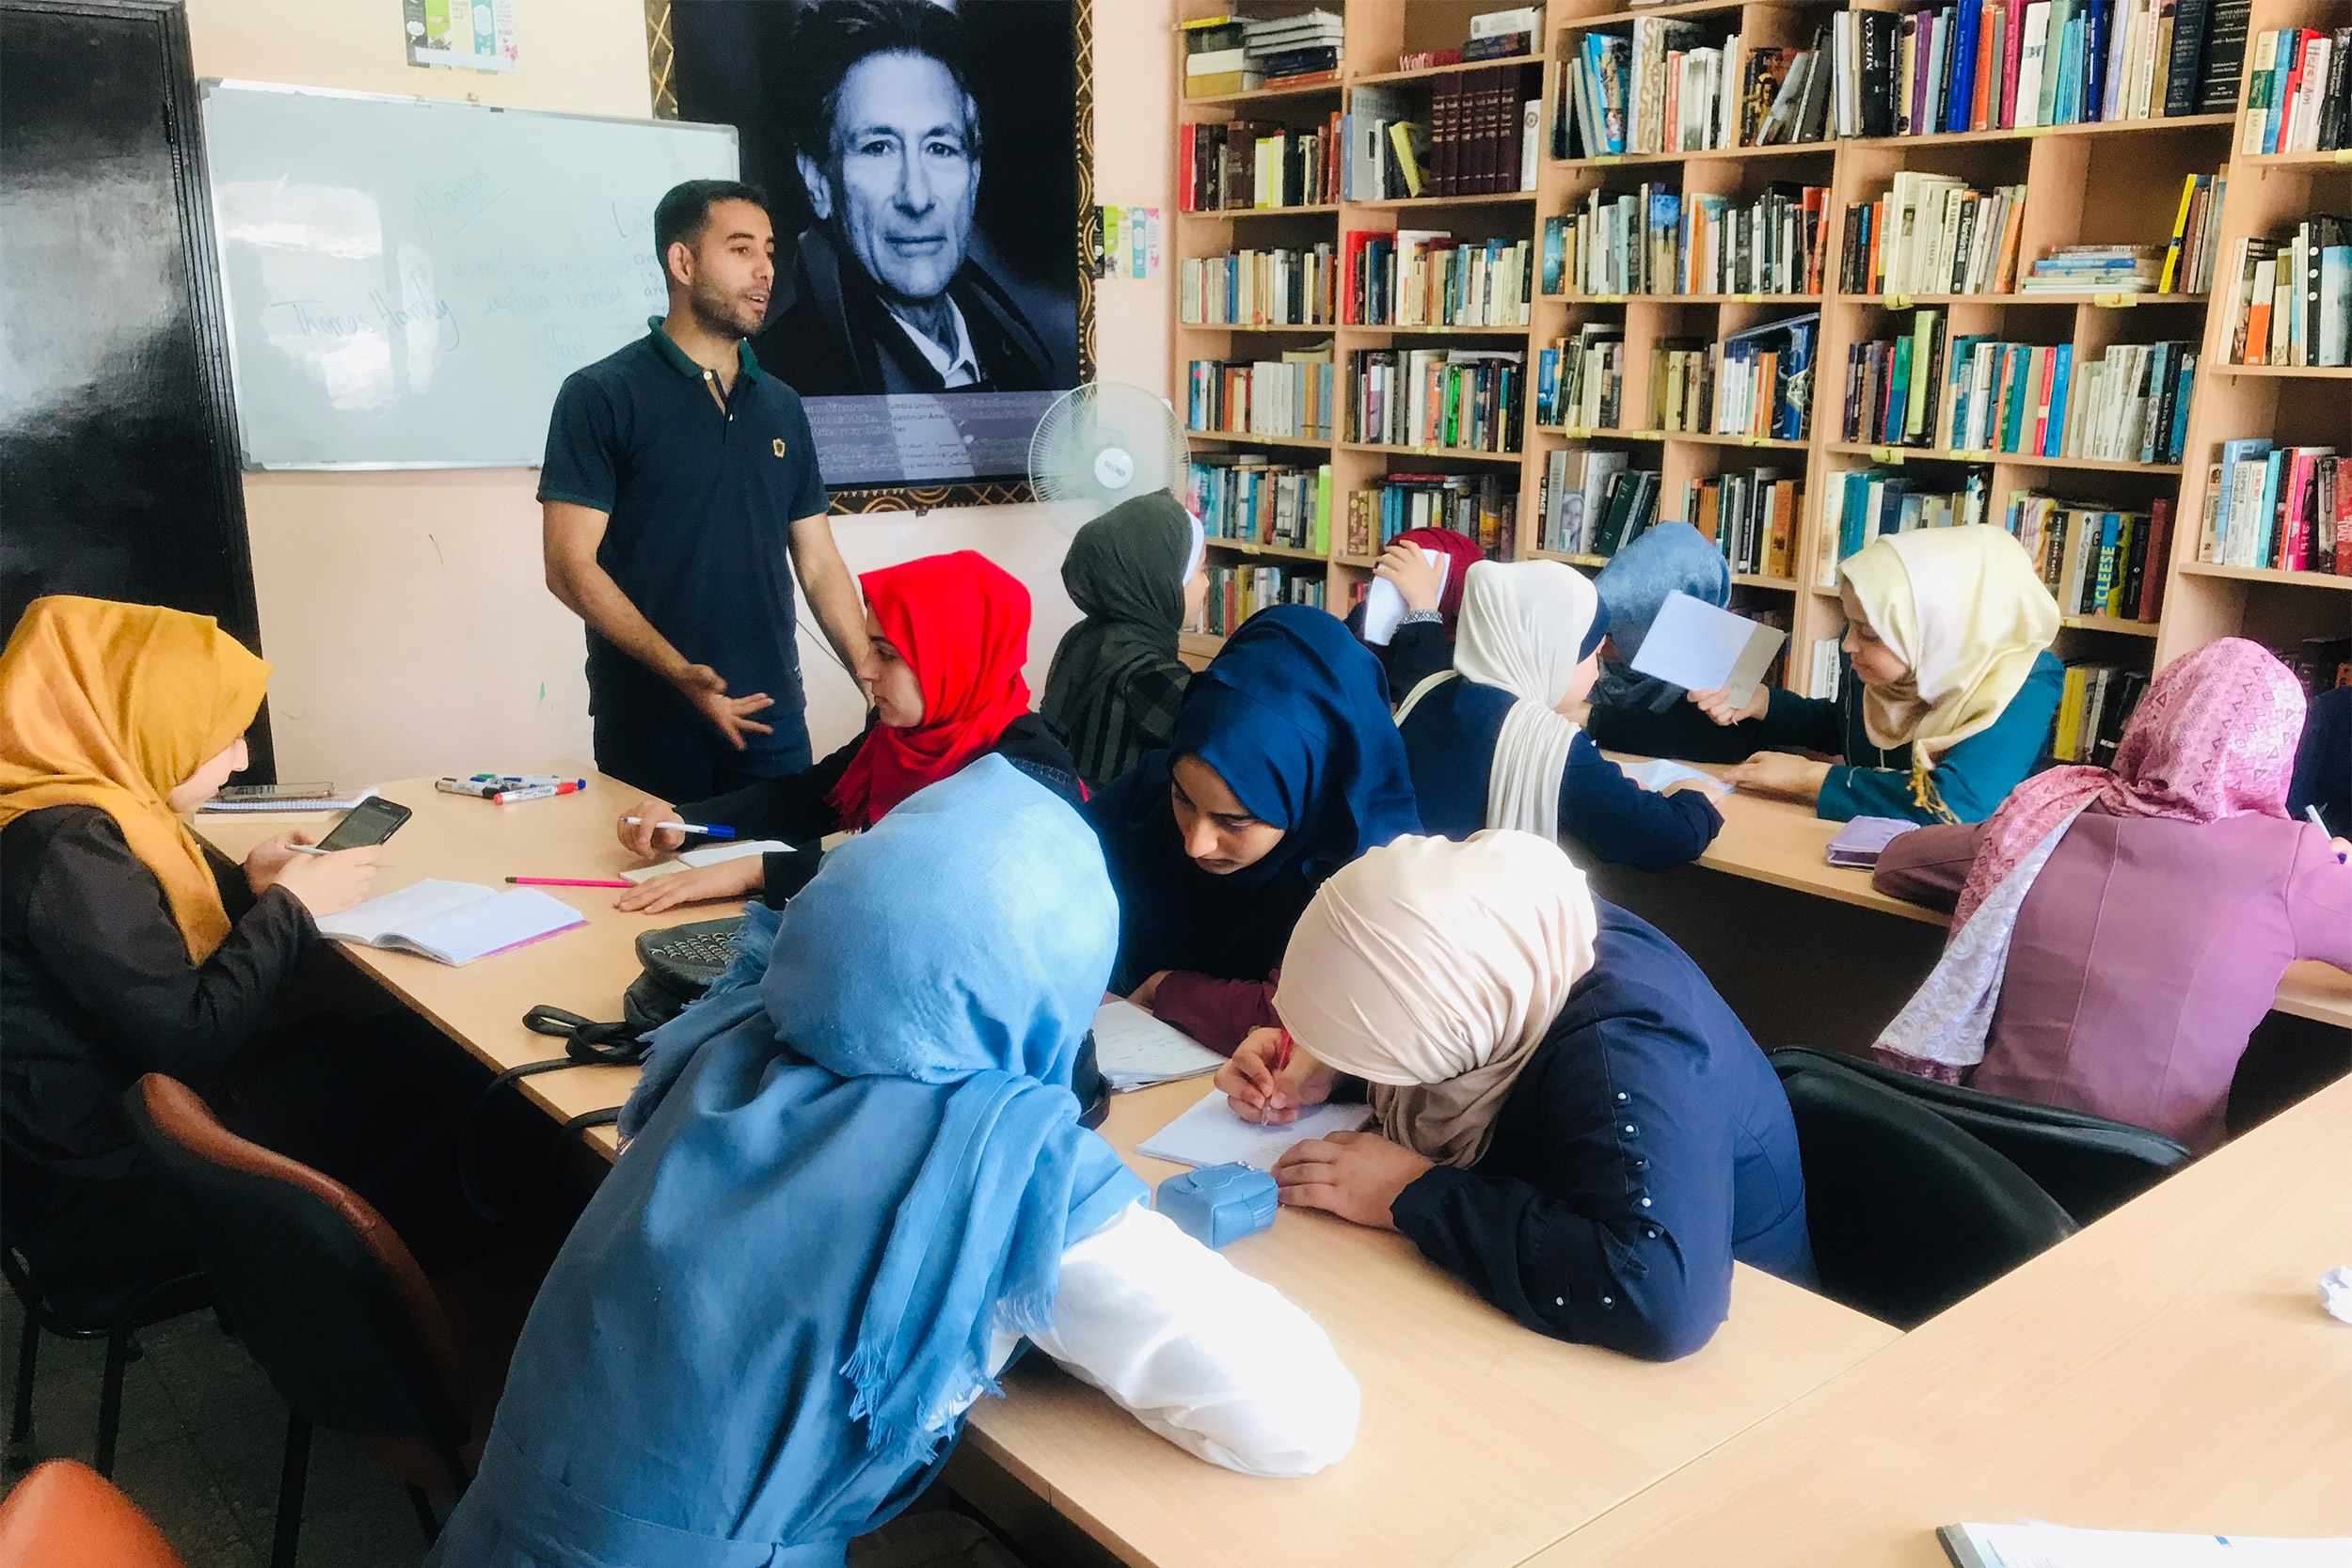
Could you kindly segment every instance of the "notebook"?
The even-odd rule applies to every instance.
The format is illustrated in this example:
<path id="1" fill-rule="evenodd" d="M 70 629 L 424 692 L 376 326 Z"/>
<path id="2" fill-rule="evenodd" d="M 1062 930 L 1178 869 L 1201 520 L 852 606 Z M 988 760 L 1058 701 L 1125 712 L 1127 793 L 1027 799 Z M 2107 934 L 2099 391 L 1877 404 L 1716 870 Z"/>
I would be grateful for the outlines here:
<path id="1" fill-rule="evenodd" d="M 210 799 L 199 805 L 197 810 L 199 815 L 229 814 L 259 815 L 327 813 L 348 811 L 379 792 L 371 786 L 353 793 L 271 800 Z"/>
<path id="2" fill-rule="evenodd" d="M 1937 1537 L 1956 1568 L 2340 1568 L 2352 1559 L 2352 1538 L 2312 1539 L 2149 1533 L 2070 1528 L 2043 1524 L 1997 1525 L 1963 1524 L 1941 1527 Z"/>
<path id="3" fill-rule="evenodd" d="M 1160 1084 L 1194 1078 L 1215 1072 L 1226 1059 L 1131 1002 L 1120 999 L 1105 1003 L 1098 1010 L 1092 1025 L 1099 1069 L 1114 1092 L 1125 1092 Z"/>
<path id="4" fill-rule="evenodd" d="M 1661 792 L 1677 783 L 1685 780 L 1697 780 L 1710 794 L 1719 797 L 1729 793 L 1732 786 L 1710 775 L 1670 760 L 1661 758 L 1634 764 L 1619 764 L 1621 773 L 1649 791 Z"/>
<path id="5" fill-rule="evenodd" d="M 1826 852 L 1828 863 L 1834 866 L 1867 869 L 1874 868 L 1886 844 L 1919 825 L 1910 820 L 1865 816 L 1850 819 L 1829 842 Z"/>
<path id="6" fill-rule="evenodd" d="M 1362 638 L 1366 643 L 1381 647 L 1389 644 L 1406 610 L 1402 594 L 1388 578 L 1375 575 L 1371 581 L 1365 602 Z M 1438 568 L 1440 596 L 1451 564 L 1451 558 L 1435 549 L 1422 547 L 1421 552 L 1426 562 Z"/>
<path id="7" fill-rule="evenodd" d="M 319 931 L 331 938 L 383 949 L 407 951 L 453 966 L 526 944 L 588 923 L 576 910 L 535 888 L 516 888 L 501 892 L 474 884 L 427 879 L 318 921 Z"/>
<path id="8" fill-rule="evenodd" d="M 1668 594 L 1630 663 L 1633 670 L 1692 690 L 1722 690 L 1735 705 L 1747 702 L 1786 638 L 1786 633 L 1717 608 L 1678 590 Z"/>
<path id="9" fill-rule="evenodd" d="M 1242 1120 L 1232 1109 L 1225 1095 L 1210 1093 L 1136 1148 L 1139 1154 L 1197 1167 L 1238 1162 L 1266 1171 L 1295 1144 L 1336 1132 L 1359 1130 L 1373 1118 L 1370 1106 L 1362 1104 L 1323 1104 L 1303 1110 L 1295 1121 L 1286 1126 L 1265 1126 Z"/>
<path id="10" fill-rule="evenodd" d="M 624 869 L 619 875 L 632 883 L 641 883 L 653 878 L 690 869 L 705 867 L 741 858 L 771 853 L 788 853 L 792 847 L 780 841 L 755 840 L 714 844 L 685 850 L 646 866 Z"/>

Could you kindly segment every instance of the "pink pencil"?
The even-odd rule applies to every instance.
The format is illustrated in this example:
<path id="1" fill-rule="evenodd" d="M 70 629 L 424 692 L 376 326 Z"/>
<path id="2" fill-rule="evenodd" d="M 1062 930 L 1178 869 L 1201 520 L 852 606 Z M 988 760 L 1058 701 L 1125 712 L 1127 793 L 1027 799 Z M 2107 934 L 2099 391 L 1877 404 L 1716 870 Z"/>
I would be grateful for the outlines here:
<path id="1" fill-rule="evenodd" d="M 518 885 L 625 889 L 636 885 L 624 879 L 607 879 L 518 877 L 507 877 L 506 883 Z"/>

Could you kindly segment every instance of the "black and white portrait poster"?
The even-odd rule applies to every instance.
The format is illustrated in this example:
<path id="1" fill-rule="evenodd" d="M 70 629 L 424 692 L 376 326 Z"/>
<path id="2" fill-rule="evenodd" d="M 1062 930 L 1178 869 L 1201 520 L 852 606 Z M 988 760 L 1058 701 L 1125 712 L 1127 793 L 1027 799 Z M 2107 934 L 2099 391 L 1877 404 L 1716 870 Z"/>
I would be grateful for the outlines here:
<path id="1" fill-rule="evenodd" d="M 1077 384 L 1080 356 L 1075 0 L 679 0 L 669 8 L 679 118 L 738 127 L 745 179 L 766 189 L 778 243 L 771 314 L 752 343 L 760 363 L 804 397 L 829 486 L 913 485 L 1022 476 L 1031 431 L 1055 396 Z"/>

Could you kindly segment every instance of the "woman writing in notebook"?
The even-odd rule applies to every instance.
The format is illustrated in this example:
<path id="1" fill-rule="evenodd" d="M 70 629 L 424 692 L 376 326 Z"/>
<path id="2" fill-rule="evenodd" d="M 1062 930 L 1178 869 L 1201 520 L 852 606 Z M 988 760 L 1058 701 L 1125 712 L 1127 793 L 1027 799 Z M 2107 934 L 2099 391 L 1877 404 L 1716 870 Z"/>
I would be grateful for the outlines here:
<path id="1" fill-rule="evenodd" d="M 1814 700 L 1759 687 L 1749 703 L 1735 708 L 1720 691 L 1690 693 L 1691 702 L 1756 749 L 1745 763 L 1721 775 L 1740 787 L 1810 803 L 1827 820 L 1873 816 L 1931 823 L 1981 822 L 2030 771 L 2049 740 L 2065 669 L 2048 650 L 2059 626 L 2057 606 L 2016 541 L 1999 528 L 1974 524 L 1880 536 L 1843 563 L 1841 594 L 1848 624 L 1839 698 Z M 1843 758 L 1840 764 L 1811 761 L 1771 748 L 1797 748 Z"/>
<path id="2" fill-rule="evenodd" d="M 1542 561 L 1508 564 L 1481 562 L 1468 569 L 1453 668 L 1430 675 L 1406 695 L 1397 713 L 1424 830 L 1460 839 L 1485 827 L 1514 828 L 1549 839 L 1572 838 L 1602 862 L 1655 870 L 1687 863 L 1704 850 L 1723 823 L 1701 785 L 1684 780 L 1664 795 L 1643 789 L 1606 758 L 1565 711 L 1581 702 L 1600 673 L 1595 585 L 1565 562 Z"/>
<path id="3" fill-rule="evenodd" d="M 1371 852 L 1327 881 L 1292 935 L 1275 1003 L 1282 1026 L 1254 1032 L 1216 1079 L 1244 1119 L 1284 1122 L 1332 1095 L 1343 1077 L 1367 1084 L 1377 1129 L 1299 1142 L 1274 1168 L 1283 1201 L 1401 1233 L 1490 1302 L 1538 1332 L 1652 1360 L 1677 1359 L 1702 1347 L 1727 1315 L 1734 1259 L 1809 1287 L 1814 1277 L 1795 1129 L 1788 1101 L 1764 1054 L 1690 958 L 1645 922 L 1590 896 L 1583 876 L 1553 843 L 1497 829 L 1460 843 L 1411 835 Z"/>
<path id="4" fill-rule="evenodd" d="M 1911 1071 L 2018 1099 L 2091 1112 L 2160 1131 L 2204 1153 L 2223 1140 L 2230 1088 L 2251 1031 L 2268 1010 L 2283 970 L 2299 958 L 2352 969 L 2352 872 L 2336 858 L 2352 847 L 2288 813 L 2285 800 L 2306 702 L 2291 673 L 2259 644 L 2225 638 L 2175 661 L 2155 677 L 2124 731 L 2112 768 L 2060 766 L 2026 780 L 1984 824 L 1923 828 L 1897 837 L 1882 853 L 1872 881 L 1882 893 L 1955 911 L 1940 965 L 1877 1042 L 1880 1058 Z"/>
<path id="5" fill-rule="evenodd" d="M 1376 662 L 1335 618 L 1310 607 L 1286 605 L 1262 610 L 1244 625 L 1192 683 L 1166 750 L 1152 753 L 1088 805 L 1120 899 L 1120 942 L 1113 987 L 1214 1048 L 1229 1051 L 1257 1021 L 1292 927 L 1324 878 L 1372 846 L 1418 829 L 1410 777 Z"/>
<path id="6" fill-rule="evenodd" d="M 660 1032 L 620 1125 L 633 1141 L 581 1215 L 532 1308 L 475 1479 L 440 1538 L 435 1560 L 467 1568 L 644 1568 L 671 1564 L 841 1568 L 849 1543 L 896 1516 L 937 1477 L 967 1418 L 1025 1338 L 1191 1455 L 1248 1475 L 1304 1476 L 1340 1460 L 1353 1443 L 1360 1395 L 1327 1338 L 1305 1313 L 1149 1210 L 1150 1192 L 1078 1118 L 1069 1076 L 1109 974 L 1117 912 L 1097 847 L 1072 810 L 1006 760 L 987 758 L 912 799 L 835 853 L 783 911 L 750 911 L 737 958 L 706 997 Z"/>
<path id="7" fill-rule="evenodd" d="M 685 835 L 658 824 L 674 819 L 732 827 L 740 840 L 774 839 L 805 852 L 830 834 L 868 829 L 905 798 L 991 752 L 1002 754 L 1075 804 L 1085 796 L 1073 761 L 1042 718 L 1029 710 L 1029 690 L 1024 678 L 1031 614 L 1029 594 L 1019 581 L 979 554 L 969 550 L 920 559 L 862 575 L 869 647 L 856 675 L 874 710 L 863 735 L 801 773 L 762 781 L 732 794 L 681 806 L 648 798 L 628 811 L 616 830 L 623 846 L 644 860 L 682 846 Z M 779 904 L 807 879 L 814 854 L 770 853 L 652 878 L 615 899 L 618 909 L 655 913 L 683 903 L 760 895 Z"/>
<path id="8" fill-rule="evenodd" d="M 1618 550 L 1594 578 L 1605 637 L 1600 651 L 1600 674 L 1591 690 L 1584 726 L 1597 748 L 1639 755 L 1713 763 L 1741 762 L 1755 750 L 1740 728 L 1719 727 L 1686 701 L 1685 689 L 1630 669 L 1669 594 L 1679 592 L 1717 609 L 1730 607 L 1731 573 L 1720 547 L 1686 522 L 1656 523 Z"/>

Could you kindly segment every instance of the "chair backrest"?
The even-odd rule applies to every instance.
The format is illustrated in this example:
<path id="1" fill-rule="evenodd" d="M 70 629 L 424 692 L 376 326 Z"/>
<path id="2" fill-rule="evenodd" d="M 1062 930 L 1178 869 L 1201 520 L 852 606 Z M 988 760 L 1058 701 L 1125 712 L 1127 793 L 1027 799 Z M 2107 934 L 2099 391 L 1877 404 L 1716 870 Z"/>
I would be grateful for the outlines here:
<path id="1" fill-rule="evenodd" d="M 2014 1164 L 1946 1119 L 1867 1077 L 1775 1059 L 1798 1130 L 1811 1242 L 1822 1288 L 1832 1297 L 1900 1328 L 1913 1327 L 2075 1231 L 2065 1212 Z"/>
<path id="2" fill-rule="evenodd" d="M 1772 1053 L 1777 1067 L 1786 1059 L 1825 1070 L 1849 1072 L 1886 1086 L 1931 1111 L 2005 1156 L 2037 1182 L 2080 1227 L 2092 1222 L 2192 1162 L 2194 1155 L 2184 1144 L 2151 1130 L 2093 1114 L 2014 1100 L 1959 1085 L 1937 1083 L 1876 1063 L 1815 1048 L 1792 1045 Z"/>
<path id="3" fill-rule="evenodd" d="M 188 1203 L 196 1249 L 231 1322 L 287 1404 L 321 1427 L 364 1436 L 414 1439 L 450 1455 L 467 1440 L 454 1338 L 438 1299 L 399 1236 L 364 1199 L 329 1177 L 227 1132 L 193 1090 L 167 1077 L 150 1073 L 124 1096 L 131 1121 L 158 1172 Z"/>
<path id="4" fill-rule="evenodd" d="M 183 1568 L 182 1559 L 148 1518 L 104 1478 L 78 1461 L 54 1460 L 35 1467 L 0 1502 L 0 1568 Z"/>

